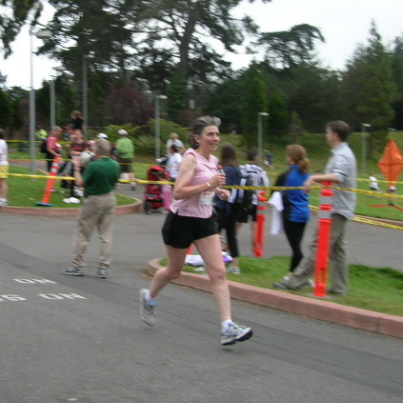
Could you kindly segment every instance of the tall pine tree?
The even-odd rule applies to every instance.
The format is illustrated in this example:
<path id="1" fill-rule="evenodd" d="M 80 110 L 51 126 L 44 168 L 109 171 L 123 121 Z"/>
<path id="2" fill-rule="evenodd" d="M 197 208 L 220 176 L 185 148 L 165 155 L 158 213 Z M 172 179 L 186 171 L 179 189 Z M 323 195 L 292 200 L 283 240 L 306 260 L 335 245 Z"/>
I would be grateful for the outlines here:
<path id="1" fill-rule="evenodd" d="M 265 85 L 262 79 L 260 70 L 256 62 L 253 62 L 246 73 L 247 75 L 247 83 L 244 102 L 242 109 L 242 137 L 247 147 L 256 147 L 257 143 L 258 119 L 258 112 L 267 112 L 267 102 Z M 263 133 L 263 138 L 265 137 Z"/>

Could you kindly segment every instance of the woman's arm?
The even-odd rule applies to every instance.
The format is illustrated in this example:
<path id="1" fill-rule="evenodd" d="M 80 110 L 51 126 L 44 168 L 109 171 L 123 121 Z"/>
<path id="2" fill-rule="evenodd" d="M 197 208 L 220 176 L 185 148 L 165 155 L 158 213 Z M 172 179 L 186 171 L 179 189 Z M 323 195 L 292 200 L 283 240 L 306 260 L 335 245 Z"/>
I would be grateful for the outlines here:
<path id="1" fill-rule="evenodd" d="M 305 191 L 308 192 L 310 191 L 312 186 L 318 183 L 328 182 L 335 183 L 340 183 L 338 176 L 333 173 L 330 173 L 326 174 L 311 175 L 305 182 L 303 186 Z"/>

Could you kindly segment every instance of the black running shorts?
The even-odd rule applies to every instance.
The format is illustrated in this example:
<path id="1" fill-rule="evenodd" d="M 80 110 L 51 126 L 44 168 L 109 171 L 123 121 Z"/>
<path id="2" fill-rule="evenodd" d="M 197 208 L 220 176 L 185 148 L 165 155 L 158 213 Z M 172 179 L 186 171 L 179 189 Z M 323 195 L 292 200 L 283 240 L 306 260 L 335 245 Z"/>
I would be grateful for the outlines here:
<path id="1" fill-rule="evenodd" d="M 177 248 L 183 249 L 187 248 L 196 240 L 204 238 L 213 235 L 218 234 L 218 226 L 216 216 L 215 214 L 208 218 L 202 218 L 181 216 L 170 211 L 167 216 L 164 224 L 162 228 L 162 232 L 164 244 Z"/>

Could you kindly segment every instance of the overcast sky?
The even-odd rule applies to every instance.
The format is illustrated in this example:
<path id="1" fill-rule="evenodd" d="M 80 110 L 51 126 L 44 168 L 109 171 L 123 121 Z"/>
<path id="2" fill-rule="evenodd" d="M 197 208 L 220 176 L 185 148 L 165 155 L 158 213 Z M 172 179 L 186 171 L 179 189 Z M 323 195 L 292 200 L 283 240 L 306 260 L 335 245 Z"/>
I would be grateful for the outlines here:
<path id="1" fill-rule="evenodd" d="M 270 3 L 263 4 L 258 0 L 251 4 L 247 0 L 235 10 L 235 15 L 240 18 L 245 14 L 249 14 L 264 32 L 287 30 L 296 25 L 306 23 L 314 26 L 320 29 L 326 41 L 324 44 L 317 44 L 318 54 L 324 65 L 336 69 L 344 68 L 347 60 L 351 57 L 358 44 L 367 44 L 372 19 L 374 21 L 385 45 L 390 45 L 395 38 L 403 35 L 403 0 L 274 0 Z M 24 28 L 13 45 L 14 54 L 6 60 L 0 58 L 0 72 L 7 77 L 7 87 L 20 86 L 24 88 L 30 88 L 30 50 L 28 28 Z M 49 79 L 53 73 L 52 71 L 56 63 L 43 57 L 35 56 L 34 61 L 34 88 L 39 88 L 43 79 Z M 254 57 L 240 53 L 239 55 L 226 54 L 226 59 L 232 62 L 234 70 L 247 66 Z M 51 18 L 51 10 L 48 8 L 41 22 Z M 34 50 L 41 45 L 41 40 L 34 38 Z"/>

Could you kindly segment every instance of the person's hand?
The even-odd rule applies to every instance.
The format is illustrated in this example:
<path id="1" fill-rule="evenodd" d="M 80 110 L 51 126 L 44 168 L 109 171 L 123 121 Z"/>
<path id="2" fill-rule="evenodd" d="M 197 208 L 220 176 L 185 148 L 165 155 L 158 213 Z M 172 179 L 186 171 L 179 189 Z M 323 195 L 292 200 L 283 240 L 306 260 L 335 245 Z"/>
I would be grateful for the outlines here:
<path id="1" fill-rule="evenodd" d="M 308 193 L 310 192 L 312 186 L 315 182 L 313 176 L 311 176 L 304 182 L 303 187 L 305 192 Z"/>
<path id="2" fill-rule="evenodd" d="M 74 168 L 76 169 L 80 169 L 82 165 L 81 159 L 78 157 L 74 157 L 72 160 Z"/>
<path id="3" fill-rule="evenodd" d="M 219 173 L 217 174 L 211 178 L 209 182 L 212 187 L 216 187 L 220 186 L 225 185 L 226 181 L 226 178 L 225 173 Z"/>
<path id="4" fill-rule="evenodd" d="M 219 198 L 219 199 L 224 200 L 228 200 L 230 196 L 231 193 L 230 192 L 228 189 L 217 189 L 217 191 L 216 193 Z"/>

